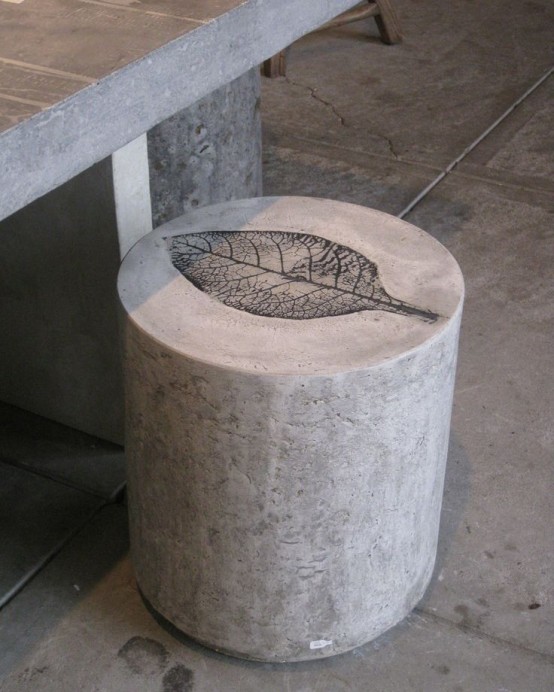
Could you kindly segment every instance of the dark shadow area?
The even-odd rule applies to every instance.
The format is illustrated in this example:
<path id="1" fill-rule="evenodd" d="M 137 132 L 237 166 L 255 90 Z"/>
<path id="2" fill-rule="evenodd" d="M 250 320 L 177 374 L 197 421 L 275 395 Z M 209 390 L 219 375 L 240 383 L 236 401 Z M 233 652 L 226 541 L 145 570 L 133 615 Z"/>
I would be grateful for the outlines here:
<path id="1" fill-rule="evenodd" d="M 110 497 L 112 493 L 125 479 L 125 467 L 124 452 L 121 446 L 100 439 L 11 405 L 0 402 L 0 462 L 87 493 L 104 498 Z"/>
<path id="2" fill-rule="evenodd" d="M 210 648 L 184 633 L 163 616 L 152 606 L 139 589 L 139 593 L 143 603 L 148 612 L 165 631 L 186 648 L 199 654 L 208 659 L 215 660 L 223 664 L 244 669 L 282 672 L 293 671 L 297 673 L 308 672 L 314 672 L 334 668 L 340 660 L 341 664 L 350 659 L 354 660 L 364 658 L 384 647 L 391 645 L 400 634 L 409 626 L 407 618 L 377 638 L 365 644 L 344 653 L 308 661 L 286 662 L 267 662 L 240 658 L 232 654 L 220 652 Z"/>
<path id="3" fill-rule="evenodd" d="M 471 488 L 471 463 L 464 449 L 459 442 L 453 429 L 451 432 L 445 478 L 441 514 L 437 553 L 433 574 L 427 592 L 416 608 L 424 610 L 430 593 L 444 566 L 450 547 L 453 543 L 470 496 Z"/>
<path id="4" fill-rule="evenodd" d="M 0 618 L 0 678 L 5 678 L 24 661 L 36 646 L 53 635 L 58 625 L 77 607 L 128 552 L 127 509 L 118 504 L 103 507 L 87 525 L 66 544 L 58 556 L 27 585 L 23 591 L 2 610 Z"/>
<path id="5" fill-rule="evenodd" d="M 24 590 L 90 521 L 98 510 L 108 501 L 119 501 L 122 497 L 125 478 L 124 452 L 122 448 L 13 406 L 0 402 L 0 542 L 2 546 L 0 566 L 0 608 L 7 608 L 11 600 Z"/>
<path id="6" fill-rule="evenodd" d="M 109 440 L 120 442 L 122 438 L 122 381 L 119 349 L 117 296 L 115 288 L 119 264 L 119 252 L 111 160 L 105 159 L 0 222 L 1 253 L 0 258 L 0 322 L 4 327 L 0 334 L 0 399 Z"/>

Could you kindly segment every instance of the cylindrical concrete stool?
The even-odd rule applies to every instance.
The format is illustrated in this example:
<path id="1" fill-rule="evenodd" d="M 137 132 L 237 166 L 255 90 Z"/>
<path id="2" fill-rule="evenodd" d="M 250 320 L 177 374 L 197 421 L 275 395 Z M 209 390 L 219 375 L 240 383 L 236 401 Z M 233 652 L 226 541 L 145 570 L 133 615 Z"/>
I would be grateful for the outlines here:
<path id="1" fill-rule="evenodd" d="M 464 284 L 458 265 L 446 249 L 424 232 L 382 212 L 326 200 L 286 197 L 236 201 L 205 208 L 156 229 L 131 249 L 120 270 L 119 291 L 125 312 L 126 426 L 132 556 L 140 591 L 155 610 L 181 630 L 211 648 L 241 657 L 269 661 L 295 661 L 338 654 L 373 639 L 402 619 L 421 598 L 432 574 L 436 550 Z"/>

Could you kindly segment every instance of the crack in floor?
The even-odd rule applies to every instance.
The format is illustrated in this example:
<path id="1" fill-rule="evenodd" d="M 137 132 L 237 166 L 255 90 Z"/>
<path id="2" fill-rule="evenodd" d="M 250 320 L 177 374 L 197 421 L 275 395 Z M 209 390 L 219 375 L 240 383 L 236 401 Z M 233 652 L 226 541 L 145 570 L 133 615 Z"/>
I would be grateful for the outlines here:
<path id="1" fill-rule="evenodd" d="M 285 81 L 292 86 L 296 86 L 305 90 L 308 91 L 311 97 L 331 110 L 331 111 L 340 122 L 341 126 L 348 127 L 345 117 L 340 113 L 333 103 L 322 98 L 317 92 L 317 88 L 297 82 L 285 76 Z M 389 152 L 395 160 L 400 160 L 400 156 L 396 151 L 392 139 L 382 134 L 372 133 L 383 140 L 386 144 Z"/>
<path id="2" fill-rule="evenodd" d="M 487 640 L 497 645 L 508 647 L 512 649 L 523 651 L 538 658 L 554 664 L 554 655 L 541 651 L 487 632 L 477 627 L 454 621 L 447 617 L 438 614 L 422 606 L 416 606 L 412 612 L 419 615 L 447 625 L 455 629 L 461 630 L 469 635 L 482 640 Z"/>
<path id="3" fill-rule="evenodd" d="M 399 160 L 400 158 L 396 151 L 395 150 L 393 142 L 390 138 L 384 135 L 377 135 L 380 137 L 387 143 L 390 154 L 395 158 L 393 159 Z"/>
<path id="4" fill-rule="evenodd" d="M 333 114 L 337 117 L 343 127 L 348 127 L 345 119 L 331 102 L 327 101 L 317 94 L 317 88 L 294 81 L 287 77 L 285 77 L 285 80 L 288 84 L 302 88 L 308 91 L 311 97 L 331 110 Z"/>

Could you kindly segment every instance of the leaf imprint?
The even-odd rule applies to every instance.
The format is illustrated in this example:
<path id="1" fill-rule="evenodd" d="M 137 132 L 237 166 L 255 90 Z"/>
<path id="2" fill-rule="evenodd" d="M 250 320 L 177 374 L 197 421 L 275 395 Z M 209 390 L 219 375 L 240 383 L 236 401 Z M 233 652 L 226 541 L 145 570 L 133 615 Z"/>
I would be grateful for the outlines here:
<path id="1" fill-rule="evenodd" d="M 388 295 L 381 282 L 376 264 L 352 249 L 318 236 L 301 233 L 278 231 L 214 231 L 179 235 L 167 238 L 172 265 L 199 289 L 230 307 L 259 316 L 290 319 L 310 319 L 348 314 L 366 310 L 380 310 L 433 322 L 438 318 L 438 314 L 412 305 Z"/>

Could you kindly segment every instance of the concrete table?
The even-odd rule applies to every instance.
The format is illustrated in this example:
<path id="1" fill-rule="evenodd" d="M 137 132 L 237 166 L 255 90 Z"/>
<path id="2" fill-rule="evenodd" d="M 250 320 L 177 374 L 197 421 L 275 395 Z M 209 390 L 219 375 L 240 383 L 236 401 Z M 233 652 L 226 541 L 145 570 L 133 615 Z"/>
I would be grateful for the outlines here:
<path id="1" fill-rule="evenodd" d="M 0 398 L 102 437 L 118 441 L 122 439 L 122 401 L 115 303 L 115 280 L 121 255 L 156 224 L 196 205 L 261 193 L 257 65 L 312 29 L 357 4 L 355 0 L 279 0 L 146 0 L 138 3 L 121 0 L 0 0 L 0 210 L 2 247 L 0 319 L 5 326 L 0 341 Z"/>

